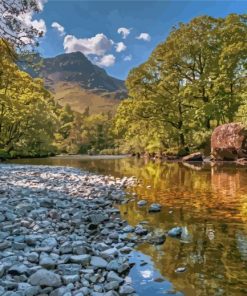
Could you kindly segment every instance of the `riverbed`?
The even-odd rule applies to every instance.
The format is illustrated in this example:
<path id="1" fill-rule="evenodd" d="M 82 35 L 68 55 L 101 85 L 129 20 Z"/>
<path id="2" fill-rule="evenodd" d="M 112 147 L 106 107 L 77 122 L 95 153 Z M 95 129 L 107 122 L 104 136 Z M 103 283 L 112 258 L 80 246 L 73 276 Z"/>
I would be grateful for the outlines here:
<path id="1" fill-rule="evenodd" d="M 134 226 L 139 223 L 145 221 L 150 229 L 159 232 L 166 232 L 170 229 L 177 226 L 182 227 L 185 235 L 182 239 L 168 237 L 163 245 L 157 246 L 146 244 L 140 245 L 132 255 L 131 260 L 136 263 L 129 274 L 133 281 L 133 285 L 139 295 L 167 295 L 203 296 L 230 295 L 238 296 L 247 295 L 247 168 L 233 164 L 199 164 L 163 163 L 126 158 L 112 158 L 72 157 L 59 157 L 44 159 L 19 160 L 14 162 L 25 164 L 37 164 L 69 166 L 101 174 L 112 175 L 116 177 L 136 176 L 140 183 L 134 188 L 126 189 L 137 197 L 126 204 L 120 206 L 121 216 Z M 154 202 L 163 205 L 160 213 L 148 213 L 148 206 Z M 147 200 L 147 205 L 141 208 L 137 205 L 138 200 Z M 179 267 L 184 272 L 175 272 Z"/>

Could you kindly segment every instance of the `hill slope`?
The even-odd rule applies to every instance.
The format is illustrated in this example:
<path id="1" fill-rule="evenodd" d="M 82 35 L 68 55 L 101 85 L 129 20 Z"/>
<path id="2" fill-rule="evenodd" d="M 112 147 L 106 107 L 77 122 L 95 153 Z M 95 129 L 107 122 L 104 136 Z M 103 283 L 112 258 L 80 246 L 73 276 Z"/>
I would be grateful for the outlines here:
<path id="1" fill-rule="evenodd" d="M 63 106 L 69 104 L 75 112 L 83 112 L 88 106 L 91 113 L 114 111 L 120 100 L 126 97 L 127 93 L 126 89 L 124 85 L 124 81 L 115 78 L 108 75 L 105 70 L 93 64 L 80 52 L 73 52 L 75 53 L 62 54 L 53 58 L 46 58 L 42 60 L 42 66 L 38 76 L 43 77 L 48 88 L 54 95 L 55 99 Z"/>

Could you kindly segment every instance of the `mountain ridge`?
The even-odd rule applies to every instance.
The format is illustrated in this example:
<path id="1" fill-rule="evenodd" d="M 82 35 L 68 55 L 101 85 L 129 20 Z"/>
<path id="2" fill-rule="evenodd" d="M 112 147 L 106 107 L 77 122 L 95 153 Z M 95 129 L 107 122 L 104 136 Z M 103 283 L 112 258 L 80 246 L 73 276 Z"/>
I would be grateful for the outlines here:
<path id="1" fill-rule="evenodd" d="M 33 76 L 44 78 L 45 85 L 53 94 L 56 101 L 63 106 L 69 104 L 73 110 L 82 113 L 85 109 L 89 107 L 90 113 L 96 113 L 114 111 L 121 100 L 127 96 L 127 91 L 124 84 L 124 81 L 113 77 L 107 74 L 106 70 L 94 64 L 81 52 L 74 52 L 61 54 L 54 57 L 44 58 L 40 58 L 41 66 L 37 74 L 33 73 L 30 69 L 24 69 Z"/>

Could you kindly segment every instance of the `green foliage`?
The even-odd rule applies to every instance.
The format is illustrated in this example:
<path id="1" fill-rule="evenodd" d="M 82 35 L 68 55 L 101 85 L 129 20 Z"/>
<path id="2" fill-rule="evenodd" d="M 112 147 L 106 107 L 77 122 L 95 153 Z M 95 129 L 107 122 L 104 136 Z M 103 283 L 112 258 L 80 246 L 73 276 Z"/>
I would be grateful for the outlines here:
<path id="1" fill-rule="evenodd" d="M 89 115 L 88 109 L 82 114 L 73 112 L 68 105 L 59 111 L 59 118 L 60 126 L 58 131 L 55 135 L 55 141 L 59 152 L 74 154 L 80 153 L 97 154 L 102 150 L 106 148 L 114 148 L 114 142 L 113 137 L 111 131 L 111 114 L 97 114 Z"/>
<path id="2" fill-rule="evenodd" d="M 247 55 L 247 16 L 233 14 L 224 18 L 214 18 L 206 16 L 196 18 L 187 24 L 181 24 L 171 32 L 167 39 L 156 48 L 146 63 L 130 71 L 126 84 L 129 92 L 129 99 L 122 102 L 118 108 L 115 120 L 114 131 L 120 146 L 126 147 L 137 152 L 166 150 L 172 147 L 189 147 L 193 149 L 206 143 L 214 127 L 220 124 L 233 121 L 240 116 L 238 112 L 242 109 L 241 116 L 244 116 L 246 93 Z"/>
<path id="3" fill-rule="evenodd" d="M 48 91 L 44 88 L 42 80 L 32 78 L 26 73 L 20 70 L 17 66 L 9 53 L 10 46 L 6 46 L 6 41 L 0 40 L 0 50 L 1 54 L 0 67 L 0 149 L 4 149 L 9 155 L 43 155 L 54 150 L 52 146 L 53 138 L 53 134 L 56 128 L 57 120 L 54 110 L 55 104 Z"/>
<path id="4" fill-rule="evenodd" d="M 0 158 L 19 157 L 41 157 L 47 155 L 61 152 L 74 154 L 81 153 L 97 153 L 106 148 L 114 148 L 114 143 L 113 136 L 111 132 L 111 124 L 112 118 L 111 114 L 99 114 L 89 115 L 88 107 L 83 114 L 75 113 L 68 104 L 64 108 L 55 103 L 49 92 L 44 88 L 42 79 L 34 79 L 26 73 L 20 70 L 15 62 L 16 56 L 14 49 L 7 42 L 0 39 L 0 52 L 1 56 L 0 63 L 0 153 Z"/>
<path id="5" fill-rule="evenodd" d="M 0 149 L 0 160 L 5 160 L 11 157 L 9 153 L 5 150 L 4 149 Z"/>

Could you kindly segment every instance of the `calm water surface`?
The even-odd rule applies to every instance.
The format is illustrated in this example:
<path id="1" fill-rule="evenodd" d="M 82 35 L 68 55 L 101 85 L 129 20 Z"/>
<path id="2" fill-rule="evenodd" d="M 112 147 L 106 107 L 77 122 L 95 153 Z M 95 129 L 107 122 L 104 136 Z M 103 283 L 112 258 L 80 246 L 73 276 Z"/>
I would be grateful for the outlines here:
<path id="1" fill-rule="evenodd" d="M 150 162 L 146 163 L 142 160 L 137 160 L 129 158 L 123 159 L 98 159 L 74 157 L 56 157 L 58 158 L 43 159 L 21 160 L 17 163 L 63 165 L 76 167 L 103 174 L 110 174 L 116 176 L 136 176 L 141 182 L 136 188 L 128 190 L 136 192 L 139 198 L 120 207 L 122 215 L 131 225 L 135 225 L 142 221 L 147 221 L 151 230 L 164 232 L 175 226 L 182 226 L 187 236 L 182 240 L 168 237 L 163 246 L 155 246 L 144 244 L 138 247 L 137 251 L 132 253 L 130 260 L 136 263 L 130 274 L 133 280 L 133 284 L 141 296 L 153 295 L 217 296 L 221 295 L 238 296 L 247 295 L 247 168 L 232 164 L 224 165 L 185 165 L 177 163 L 158 163 Z M 147 210 L 149 206 L 142 208 L 137 207 L 137 199 L 145 199 L 150 203 L 157 202 L 162 205 L 162 212 L 150 215 Z M 186 271 L 180 274 L 174 271 L 179 267 L 186 267 Z"/>

